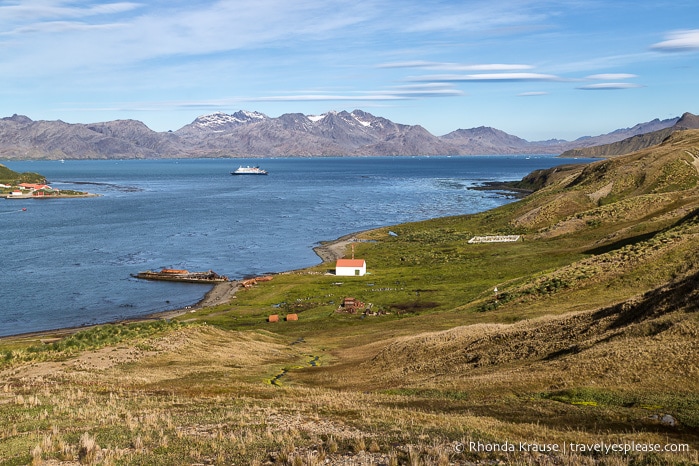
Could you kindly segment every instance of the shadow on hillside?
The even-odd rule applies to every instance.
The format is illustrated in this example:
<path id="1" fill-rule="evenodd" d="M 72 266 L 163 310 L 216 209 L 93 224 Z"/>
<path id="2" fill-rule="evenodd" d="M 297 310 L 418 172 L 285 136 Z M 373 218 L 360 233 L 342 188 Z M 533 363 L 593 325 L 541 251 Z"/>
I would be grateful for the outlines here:
<path id="1" fill-rule="evenodd" d="M 620 249 L 628 245 L 635 244 L 652 239 L 659 232 L 652 232 L 650 233 L 624 238 L 618 241 L 600 246 L 596 248 L 590 249 L 583 252 L 587 254 L 598 255 L 610 252 L 615 250 Z"/>
<path id="2" fill-rule="evenodd" d="M 596 344 L 604 343 L 619 337 L 626 328 L 634 324 L 645 323 L 643 332 L 645 336 L 652 336 L 657 335 L 671 328 L 675 322 L 669 321 L 655 320 L 664 315 L 675 312 L 681 312 L 690 313 L 699 311 L 699 272 L 679 281 L 648 292 L 638 301 L 627 301 L 599 310 L 592 314 L 589 325 L 586 329 L 588 336 L 596 334 L 603 337 L 596 340 Z M 587 341 L 581 333 L 580 340 L 565 347 L 552 351 L 540 359 L 546 361 L 556 360 L 563 357 L 580 353 L 588 348 Z"/>
<path id="3" fill-rule="evenodd" d="M 682 225 L 686 223 L 695 223 L 699 221 L 699 208 L 692 210 L 689 214 L 688 214 L 683 217 L 670 227 L 671 228 L 677 227 Z"/>
<path id="4" fill-rule="evenodd" d="M 594 315 L 594 319 L 600 319 L 617 316 L 607 328 L 616 329 L 673 312 L 681 311 L 686 313 L 697 312 L 699 308 L 699 271 L 679 281 L 648 292 L 637 302 L 624 302 L 611 307 L 599 310 Z"/>

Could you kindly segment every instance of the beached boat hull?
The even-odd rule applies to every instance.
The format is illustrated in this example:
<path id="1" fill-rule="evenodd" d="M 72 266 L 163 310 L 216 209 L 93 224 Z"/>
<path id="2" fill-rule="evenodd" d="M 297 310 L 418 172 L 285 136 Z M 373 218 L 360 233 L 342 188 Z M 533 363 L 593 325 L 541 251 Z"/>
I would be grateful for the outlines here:
<path id="1" fill-rule="evenodd" d="M 207 272 L 190 272 L 186 270 L 178 270 L 164 269 L 160 271 L 146 271 L 131 275 L 136 278 L 149 280 L 168 281 L 191 283 L 212 284 L 230 281 L 227 276 L 219 275 L 211 270 Z"/>

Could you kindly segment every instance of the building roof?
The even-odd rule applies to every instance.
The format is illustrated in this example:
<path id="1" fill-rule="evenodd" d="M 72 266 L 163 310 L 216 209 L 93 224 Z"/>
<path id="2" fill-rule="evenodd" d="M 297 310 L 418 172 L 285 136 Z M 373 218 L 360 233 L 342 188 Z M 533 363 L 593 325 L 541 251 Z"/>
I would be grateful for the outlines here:
<path id="1" fill-rule="evenodd" d="M 46 189 L 50 189 L 52 188 L 48 185 L 44 184 L 23 183 L 19 184 L 19 186 L 24 188 L 39 190 Z"/>
<path id="2" fill-rule="evenodd" d="M 365 260 L 363 259 L 338 259 L 336 263 L 336 267 L 364 267 L 365 265 Z"/>

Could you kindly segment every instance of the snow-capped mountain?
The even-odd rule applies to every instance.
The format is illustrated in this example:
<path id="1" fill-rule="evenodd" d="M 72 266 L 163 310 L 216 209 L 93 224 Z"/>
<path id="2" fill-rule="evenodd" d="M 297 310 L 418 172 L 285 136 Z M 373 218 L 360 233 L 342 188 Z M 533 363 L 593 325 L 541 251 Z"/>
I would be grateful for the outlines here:
<path id="1" fill-rule="evenodd" d="M 210 132 L 222 132 L 230 130 L 241 125 L 262 121 L 269 118 L 267 116 L 258 112 L 241 110 L 233 114 L 228 114 L 221 112 L 217 112 L 197 117 L 193 122 L 176 131 L 177 134 L 184 135 L 193 133 Z"/>
<path id="2" fill-rule="evenodd" d="M 649 122 L 603 135 L 570 141 L 557 140 L 530 142 L 491 127 L 461 129 L 440 137 L 433 135 L 421 126 L 399 124 L 363 111 L 331 111 L 320 115 L 286 114 L 273 118 L 258 112 L 240 110 L 232 114 L 220 112 L 199 116 L 191 123 L 173 132 L 155 132 L 137 120 L 122 120 L 89 124 L 71 124 L 60 121 L 35 121 L 20 115 L 0 119 L 0 158 L 10 159 L 127 158 L 316 156 L 389 155 L 447 155 L 560 153 L 567 150 L 622 140 L 630 135 L 673 126 L 677 119 Z M 681 121 L 689 121 L 690 114 L 686 114 Z"/>
<path id="3" fill-rule="evenodd" d="M 289 113 L 276 118 L 268 118 L 260 114 L 250 117 L 250 113 L 227 115 L 219 113 L 198 118 L 191 124 L 175 132 L 197 147 L 215 151 L 221 156 L 225 151 L 232 156 L 319 156 L 342 155 L 401 155 L 416 154 L 431 155 L 453 153 L 455 148 L 418 126 L 401 125 L 360 110 L 348 111 L 331 111 L 321 115 L 308 116 L 300 113 Z"/>

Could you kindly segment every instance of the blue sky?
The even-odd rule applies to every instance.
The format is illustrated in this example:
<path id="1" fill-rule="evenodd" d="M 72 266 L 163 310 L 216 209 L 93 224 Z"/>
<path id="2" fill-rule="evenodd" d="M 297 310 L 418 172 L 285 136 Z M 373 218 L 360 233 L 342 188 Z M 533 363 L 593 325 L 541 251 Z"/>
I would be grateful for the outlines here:
<path id="1" fill-rule="evenodd" d="M 530 140 L 596 135 L 652 119 L 676 117 L 687 111 L 699 114 L 699 3 L 695 0 L 566 0 L 464 0 L 460 1 L 386 0 L 124 1 L 0 0 L 0 116 L 23 114 L 31 118 L 86 123 L 129 118 L 141 120 L 156 131 L 176 130 L 204 113 L 256 110 L 273 117 L 292 112 L 314 115 L 333 110 L 361 109 L 403 124 L 420 124 L 436 135 L 474 126 L 491 126 Z"/>

